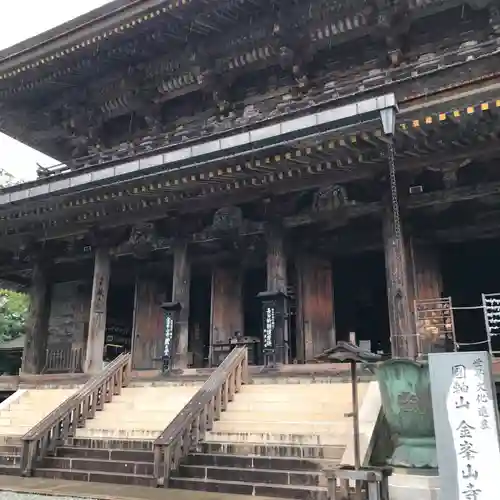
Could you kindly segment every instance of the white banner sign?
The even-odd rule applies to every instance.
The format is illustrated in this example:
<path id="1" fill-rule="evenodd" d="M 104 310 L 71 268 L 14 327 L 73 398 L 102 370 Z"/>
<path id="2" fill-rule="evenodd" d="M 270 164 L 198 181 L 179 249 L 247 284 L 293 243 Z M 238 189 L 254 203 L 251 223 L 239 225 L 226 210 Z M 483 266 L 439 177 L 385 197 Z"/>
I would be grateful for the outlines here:
<path id="1" fill-rule="evenodd" d="M 500 489 L 497 482 L 500 472 L 500 447 L 498 431 L 498 416 L 496 395 L 492 378 L 490 354 L 486 352 L 429 353 L 429 362 L 434 422 L 435 426 L 441 490 L 440 500 L 488 500 L 500 497 Z"/>

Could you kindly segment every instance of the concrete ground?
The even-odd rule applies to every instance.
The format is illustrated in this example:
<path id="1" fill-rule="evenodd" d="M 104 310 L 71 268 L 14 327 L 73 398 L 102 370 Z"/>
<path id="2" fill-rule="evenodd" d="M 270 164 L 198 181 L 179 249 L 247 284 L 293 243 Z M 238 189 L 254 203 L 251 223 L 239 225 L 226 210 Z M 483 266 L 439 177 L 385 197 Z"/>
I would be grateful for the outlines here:
<path id="1" fill-rule="evenodd" d="M 24 478 L 12 476 L 0 476 L 0 500 L 35 500 L 37 495 L 51 496 L 58 497 L 58 500 L 88 499 L 97 500 L 244 500 L 249 498 L 245 496 L 227 494 L 168 489 L 96 483 L 56 480 L 41 478 Z M 255 500 L 272 500 L 265 497 L 251 497 Z"/>

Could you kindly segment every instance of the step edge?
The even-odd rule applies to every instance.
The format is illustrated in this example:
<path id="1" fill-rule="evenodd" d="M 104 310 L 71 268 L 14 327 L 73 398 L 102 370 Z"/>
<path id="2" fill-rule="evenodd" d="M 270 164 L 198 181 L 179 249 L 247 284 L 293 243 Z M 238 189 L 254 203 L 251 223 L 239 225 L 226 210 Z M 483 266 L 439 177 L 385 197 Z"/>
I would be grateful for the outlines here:
<path id="1" fill-rule="evenodd" d="M 99 475 L 114 476 L 122 477 L 125 476 L 130 476 L 149 479 L 154 479 L 154 475 L 145 475 L 125 473 L 109 472 L 75 469 L 63 469 L 47 467 L 37 467 L 35 473 L 36 478 L 36 471 L 63 472 L 72 472 L 78 473 Z"/>
<path id="2" fill-rule="evenodd" d="M 130 464 L 151 465 L 153 462 L 130 461 L 110 459 L 95 459 L 84 457 L 70 457 L 53 456 L 49 457 L 45 457 L 45 459 L 54 460 L 83 460 L 94 463 L 96 462 L 103 463 L 108 463 L 108 462 L 112 463 L 121 464 Z M 68 468 L 63 470 L 69 470 Z"/>
<path id="3" fill-rule="evenodd" d="M 308 491 L 327 491 L 327 487 L 314 486 L 292 485 L 278 485 L 266 483 L 247 482 L 239 481 L 231 481 L 214 479 L 196 478 L 187 478 L 175 476 L 171 478 L 171 480 L 180 481 L 192 481 L 200 483 L 205 483 L 212 482 L 225 484 L 238 485 L 251 485 L 255 487 L 265 487 L 287 489 L 298 489 Z"/>
<path id="4" fill-rule="evenodd" d="M 279 469 L 271 469 L 251 468 L 233 467 L 229 466 L 225 467 L 221 466 L 217 466 L 189 464 L 180 464 L 179 468 L 185 467 L 189 467 L 199 469 L 210 469 L 223 470 L 240 471 L 265 472 L 295 474 L 303 475 L 308 474 L 312 474 L 319 475 L 323 472 L 319 470 L 307 471 L 301 470 L 297 471 L 293 470 L 294 471 Z"/>

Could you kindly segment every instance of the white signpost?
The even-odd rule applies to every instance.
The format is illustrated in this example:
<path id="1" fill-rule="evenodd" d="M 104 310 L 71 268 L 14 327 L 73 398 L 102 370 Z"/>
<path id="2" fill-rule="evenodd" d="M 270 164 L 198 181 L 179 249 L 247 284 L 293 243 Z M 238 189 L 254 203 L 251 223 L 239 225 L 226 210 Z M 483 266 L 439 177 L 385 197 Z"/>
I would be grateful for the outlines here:
<path id="1" fill-rule="evenodd" d="M 432 400 L 440 480 L 440 500 L 491 500 L 500 497 L 500 489 L 498 482 L 500 475 L 500 449 L 497 400 L 492 377 L 491 358 L 488 352 L 429 353 L 429 363 Z"/>

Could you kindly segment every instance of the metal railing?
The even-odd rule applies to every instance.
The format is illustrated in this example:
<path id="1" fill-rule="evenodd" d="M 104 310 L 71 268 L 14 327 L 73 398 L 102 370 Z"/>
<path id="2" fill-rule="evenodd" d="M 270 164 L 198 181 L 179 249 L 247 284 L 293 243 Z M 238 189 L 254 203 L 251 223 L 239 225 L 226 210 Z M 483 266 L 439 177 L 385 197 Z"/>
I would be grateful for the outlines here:
<path id="1" fill-rule="evenodd" d="M 73 436 L 77 428 L 84 427 L 87 419 L 94 418 L 96 411 L 102 410 L 105 404 L 111 401 L 114 395 L 120 394 L 123 387 L 127 386 L 130 380 L 131 368 L 131 356 L 128 352 L 119 356 L 100 373 L 87 382 L 83 387 L 62 403 L 22 437 L 21 472 L 22 476 L 31 476 L 37 464 L 48 454 L 54 452 L 57 447 L 63 444 L 65 440 Z"/>
<path id="2" fill-rule="evenodd" d="M 154 475 L 158 486 L 168 487 L 172 471 L 177 470 L 182 459 L 186 457 L 195 446 L 205 437 L 205 433 L 213 427 L 213 423 L 220 418 L 221 412 L 225 410 L 243 384 L 248 383 L 248 351 L 246 347 L 240 347 L 233 350 L 162 433 L 154 442 Z"/>

